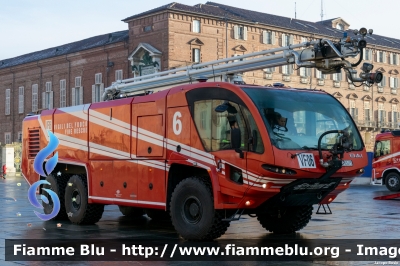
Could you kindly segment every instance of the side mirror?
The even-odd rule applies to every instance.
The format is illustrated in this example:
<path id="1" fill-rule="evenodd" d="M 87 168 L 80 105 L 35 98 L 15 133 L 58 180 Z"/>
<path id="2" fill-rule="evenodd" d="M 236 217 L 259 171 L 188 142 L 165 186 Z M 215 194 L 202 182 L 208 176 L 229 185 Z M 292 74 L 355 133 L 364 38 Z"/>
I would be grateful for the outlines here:
<path id="1" fill-rule="evenodd" d="M 237 112 L 236 108 L 233 106 L 228 102 L 224 102 L 224 103 L 216 107 L 215 110 L 216 112 L 221 113 L 226 111 L 231 114 L 236 114 Z"/>
<path id="2" fill-rule="evenodd" d="M 235 151 L 235 152 L 239 153 L 241 159 L 245 158 L 244 157 L 244 154 L 242 150 L 240 148 L 236 148 Z"/>

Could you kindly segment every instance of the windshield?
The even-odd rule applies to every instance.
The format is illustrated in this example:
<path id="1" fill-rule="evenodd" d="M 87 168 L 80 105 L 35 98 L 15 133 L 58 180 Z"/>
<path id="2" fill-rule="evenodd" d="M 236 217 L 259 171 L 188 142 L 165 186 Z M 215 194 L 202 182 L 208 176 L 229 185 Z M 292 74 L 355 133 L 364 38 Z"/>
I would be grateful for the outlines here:
<path id="1" fill-rule="evenodd" d="M 353 139 L 353 150 L 361 150 L 363 147 L 363 143 L 357 129 L 349 115 L 343 106 L 335 99 L 329 95 L 304 91 L 295 91 L 261 88 L 243 88 L 253 101 L 257 107 L 262 116 L 273 145 L 280 149 L 318 149 L 318 139 L 324 132 L 332 130 L 345 130 L 349 132 Z M 321 145 L 322 150 L 331 148 L 338 138 L 338 133 L 329 133 L 322 138 Z"/>

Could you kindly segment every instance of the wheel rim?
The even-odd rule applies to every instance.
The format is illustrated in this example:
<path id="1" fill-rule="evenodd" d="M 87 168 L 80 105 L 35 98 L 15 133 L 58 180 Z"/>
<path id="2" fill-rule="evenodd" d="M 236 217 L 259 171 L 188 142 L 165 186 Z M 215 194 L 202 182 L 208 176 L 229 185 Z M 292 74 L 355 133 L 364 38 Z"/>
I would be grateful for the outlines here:
<path id="1" fill-rule="evenodd" d="M 398 185 L 399 181 L 397 178 L 392 176 L 393 177 L 389 177 L 388 182 L 389 186 L 392 187 L 396 187 Z"/>
<path id="2" fill-rule="evenodd" d="M 81 196 L 78 190 L 76 189 L 75 189 L 72 194 L 72 206 L 75 211 L 79 210 L 79 209 L 81 205 Z"/>
<path id="3" fill-rule="evenodd" d="M 200 201 L 197 197 L 192 196 L 187 198 L 186 199 L 183 204 L 182 212 L 181 213 L 183 218 L 187 223 L 196 224 L 201 220 L 203 212 L 202 207 L 202 205 Z"/>

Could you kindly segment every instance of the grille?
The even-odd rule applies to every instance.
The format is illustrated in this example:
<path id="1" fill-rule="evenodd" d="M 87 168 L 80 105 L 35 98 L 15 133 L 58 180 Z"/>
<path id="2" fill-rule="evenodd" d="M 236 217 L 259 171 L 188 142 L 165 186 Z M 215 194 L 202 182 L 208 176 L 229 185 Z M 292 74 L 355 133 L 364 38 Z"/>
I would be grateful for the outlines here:
<path id="1" fill-rule="evenodd" d="M 35 128 L 37 129 L 28 129 L 29 133 L 29 146 L 28 157 L 30 158 L 34 158 L 40 150 L 40 132 L 39 128 Z"/>

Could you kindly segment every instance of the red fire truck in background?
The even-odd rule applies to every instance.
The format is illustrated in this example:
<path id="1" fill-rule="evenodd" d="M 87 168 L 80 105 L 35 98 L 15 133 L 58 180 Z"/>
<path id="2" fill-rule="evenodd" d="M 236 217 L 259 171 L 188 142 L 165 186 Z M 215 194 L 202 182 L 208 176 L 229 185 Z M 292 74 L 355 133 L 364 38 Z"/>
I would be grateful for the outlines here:
<path id="1" fill-rule="evenodd" d="M 151 217 L 158 216 L 156 210 L 169 214 L 175 229 L 185 239 L 214 239 L 223 235 L 232 220 L 237 220 L 244 214 L 255 215 L 264 228 L 274 233 L 289 233 L 302 229 L 311 219 L 313 204 L 330 204 L 339 193 L 347 189 L 353 178 L 362 174 L 367 162 L 366 151 L 356 125 L 342 104 L 329 94 L 322 91 L 279 87 L 262 87 L 243 84 L 235 73 L 291 64 L 301 67 L 317 68 L 325 74 L 336 73 L 344 69 L 352 82 L 379 82 L 382 78 L 381 72 L 371 73 L 372 65 L 364 64 L 360 76 L 356 77 L 354 68 L 361 62 L 362 52 L 366 45 L 365 37 L 367 30 L 362 28 L 360 37 L 345 37 L 336 42 L 322 39 L 186 67 L 149 75 L 146 80 L 136 78 L 119 81 L 104 91 L 102 102 L 42 111 L 23 120 L 23 148 L 22 171 L 29 185 L 41 179 L 47 179 L 61 200 L 61 209 L 56 219 L 67 219 L 76 224 L 95 223 L 101 219 L 105 204 L 117 204 L 124 215 L 142 215 L 146 212 Z M 36 154 L 48 144 L 48 129 L 59 138 L 57 167 L 45 177 L 35 173 L 33 164 Z M 357 55 L 361 58 L 355 64 L 343 59 Z M 53 205 L 43 203 L 45 213 L 50 213 Z"/>
<path id="2" fill-rule="evenodd" d="M 400 191 L 400 130 L 395 130 L 390 132 L 385 132 L 377 135 L 375 140 L 374 157 L 372 164 L 373 169 L 372 174 L 372 183 L 378 185 L 385 185 L 391 191 L 395 192 Z"/>

